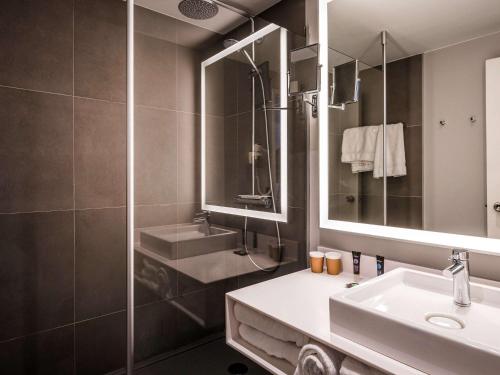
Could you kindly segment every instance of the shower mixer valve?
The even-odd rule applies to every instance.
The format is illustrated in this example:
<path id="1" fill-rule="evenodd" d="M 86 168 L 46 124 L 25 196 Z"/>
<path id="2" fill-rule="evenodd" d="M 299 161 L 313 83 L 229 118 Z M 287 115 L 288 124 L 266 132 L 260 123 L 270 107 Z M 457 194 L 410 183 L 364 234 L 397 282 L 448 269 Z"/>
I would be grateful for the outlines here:
<path id="1" fill-rule="evenodd" d="M 265 148 L 258 144 L 255 144 L 254 147 L 254 151 L 250 151 L 248 154 L 248 158 L 249 164 L 251 164 L 255 161 L 259 160 L 267 150 Z"/>

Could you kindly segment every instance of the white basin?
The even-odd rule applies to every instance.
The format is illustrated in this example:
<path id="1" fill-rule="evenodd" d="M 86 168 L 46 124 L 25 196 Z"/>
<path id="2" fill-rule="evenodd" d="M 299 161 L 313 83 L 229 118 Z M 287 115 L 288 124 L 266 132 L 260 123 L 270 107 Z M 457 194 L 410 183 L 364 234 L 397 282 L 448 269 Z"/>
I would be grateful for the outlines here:
<path id="1" fill-rule="evenodd" d="M 472 306 L 468 307 L 458 307 L 453 303 L 452 280 L 440 276 L 403 268 L 399 268 L 360 285 L 330 297 L 330 330 L 334 333 L 429 374 L 467 374 L 496 375 L 500 374 L 500 288 L 471 283 Z"/>
<path id="2" fill-rule="evenodd" d="M 181 224 L 179 225 L 171 225 L 142 229 L 140 232 L 140 243 L 142 247 L 155 252 L 169 259 L 180 259 L 230 249 L 236 248 L 238 232 L 212 226 L 210 235 L 205 234 L 200 224 Z"/>

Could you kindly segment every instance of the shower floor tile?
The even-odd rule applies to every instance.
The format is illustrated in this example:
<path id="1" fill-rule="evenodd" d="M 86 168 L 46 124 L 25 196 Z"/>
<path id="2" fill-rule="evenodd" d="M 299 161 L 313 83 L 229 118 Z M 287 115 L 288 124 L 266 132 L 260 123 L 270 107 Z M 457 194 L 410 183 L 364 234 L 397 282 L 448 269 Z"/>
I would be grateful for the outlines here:
<path id="1" fill-rule="evenodd" d="M 271 374 L 225 344 L 224 338 L 185 352 L 136 371 L 136 375 L 229 375 L 228 368 L 230 364 L 238 362 L 242 363 L 248 367 L 247 375 L 271 375 Z"/>

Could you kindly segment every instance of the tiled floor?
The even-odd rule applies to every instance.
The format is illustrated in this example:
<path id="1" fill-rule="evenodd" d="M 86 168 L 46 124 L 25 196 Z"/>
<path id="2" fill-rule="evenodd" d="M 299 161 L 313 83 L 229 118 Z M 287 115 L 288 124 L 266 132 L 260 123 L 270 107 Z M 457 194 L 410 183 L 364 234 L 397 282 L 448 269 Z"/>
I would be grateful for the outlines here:
<path id="1" fill-rule="evenodd" d="M 270 373 L 260 367 L 225 344 L 224 338 L 172 357 L 142 369 L 136 372 L 137 375 L 229 375 L 228 368 L 230 364 L 238 362 L 245 364 L 248 368 L 247 375 L 270 375 Z"/>

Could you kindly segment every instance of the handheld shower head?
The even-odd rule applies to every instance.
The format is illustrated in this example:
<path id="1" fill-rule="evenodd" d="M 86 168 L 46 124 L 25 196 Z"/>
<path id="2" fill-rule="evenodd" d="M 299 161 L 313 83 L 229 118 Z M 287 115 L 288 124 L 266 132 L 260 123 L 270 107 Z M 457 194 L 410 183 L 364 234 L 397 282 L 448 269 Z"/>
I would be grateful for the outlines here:
<path id="1" fill-rule="evenodd" d="M 260 74 L 259 70 L 255 63 L 255 62 L 249 54 L 245 49 L 243 49 L 239 51 L 245 56 L 252 66 L 253 69 L 259 74 Z"/>
<path id="2" fill-rule="evenodd" d="M 243 48 L 239 50 L 238 51 L 238 52 L 243 54 L 245 57 L 250 63 L 253 69 L 257 72 L 259 72 L 259 70 L 256 65 L 254 61 L 247 51 Z M 223 42 L 223 44 L 224 48 L 228 48 L 239 42 L 238 40 L 234 39 L 225 39 Z"/>
<path id="3" fill-rule="evenodd" d="M 239 42 L 238 41 L 237 39 L 225 39 L 223 42 L 223 44 L 224 48 L 228 48 L 233 45 Z"/>
<path id="4" fill-rule="evenodd" d="M 178 5 L 179 11 L 185 16 L 192 19 L 200 20 L 204 20 L 209 19 L 217 15 L 219 9 L 217 4 L 211 0 L 182 0 Z"/>

